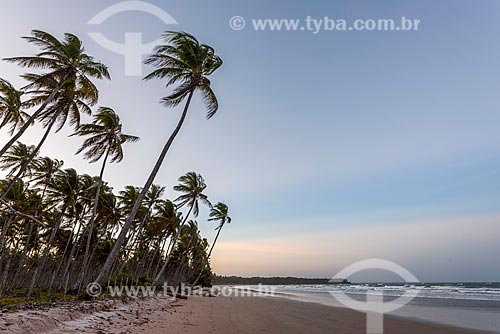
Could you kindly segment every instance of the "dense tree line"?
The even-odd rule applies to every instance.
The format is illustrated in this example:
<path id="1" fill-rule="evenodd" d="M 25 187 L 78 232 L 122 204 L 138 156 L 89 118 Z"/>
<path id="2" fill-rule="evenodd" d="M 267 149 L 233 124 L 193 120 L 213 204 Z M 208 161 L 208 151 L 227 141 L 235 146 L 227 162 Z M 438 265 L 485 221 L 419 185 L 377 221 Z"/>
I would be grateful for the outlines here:
<path id="1" fill-rule="evenodd" d="M 119 115 L 110 107 L 98 107 L 99 92 L 93 80 L 110 78 L 107 66 L 87 54 L 78 37 L 66 33 L 61 41 L 47 32 L 35 30 L 25 40 L 39 49 L 36 55 L 3 59 L 33 71 L 21 76 L 27 84 L 18 89 L 5 79 L 0 79 L 0 129 L 11 137 L 0 149 L 0 167 L 6 176 L 0 182 L 0 296 L 21 292 L 29 298 L 42 291 L 50 293 L 79 294 L 89 282 L 107 283 L 146 284 L 178 283 L 209 284 L 212 276 L 209 263 L 211 253 L 224 224 L 230 222 L 227 205 L 220 202 L 212 206 L 205 192 L 206 184 L 202 176 L 193 171 L 181 176 L 173 189 L 179 194 L 175 199 L 164 198 L 165 187 L 153 183 L 167 153 L 184 122 L 194 93 L 199 92 L 207 108 L 207 118 L 211 118 L 219 107 L 208 77 L 223 63 L 211 47 L 202 43 L 188 33 L 166 32 L 163 36 L 164 44 L 158 46 L 145 62 L 155 69 L 144 78 L 165 80 L 167 87 L 173 86 L 172 92 L 160 100 L 164 106 L 172 108 L 184 103 L 183 110 L 176 128 L 167 140 L 145 184 L 141 187 L 130 185 L 119 191 L 112 189 L 104 177 L 107 164 L 120 162 L 124 156 L 123 145 L 138 141 L 139 137 L 123 133 Z M 48 136 L 64 127 L 71 127 L 74 135 L 84 138 L 83 145 L 75 150 L 91 163 L 101 163 L 100 174 L 94 177 L 65 167 L 62 160 L 41 155 L 41 150 Z M 210 209 L 209 220 L 219 222 L 217 236 L 211 246 L 200 234 L 196 220 L 203 204 Z M 21 142 L 22 137 L 35 122 L 45 128 L 42 137 L 33 146 Z M 91 115 L 91 122 L 86 124 L 81 121 L 83 115 Z"/>

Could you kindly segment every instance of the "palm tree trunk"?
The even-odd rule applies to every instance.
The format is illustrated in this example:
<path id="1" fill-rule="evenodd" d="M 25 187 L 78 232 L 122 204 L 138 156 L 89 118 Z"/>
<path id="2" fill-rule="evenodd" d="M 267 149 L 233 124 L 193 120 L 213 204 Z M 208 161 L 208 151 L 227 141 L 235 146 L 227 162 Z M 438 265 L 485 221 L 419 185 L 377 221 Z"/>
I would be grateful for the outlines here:
<path id="1" fill-rule="evenodd" d="M 195 286 L 196 284 L 199 280 L 200 279 L 203 272 L 203 271 L 209 263 L 210 257 L 216 243 L 218 239 L 220 233 L 224 224 L 222 224 L 219 228 L 213 243 L 211 247 L 205 262 L 203 266 L 202 266 L 198 275 L 196 279 L 192 285 L 190 286 Z"/>
<path id="2" fill-rule="evenodd" d="M 27 298 L 30 298 L 33 292 L 35 286 L 46 264 L 50 250 L 51 245 L 58 231 L 66 210 L 67 206 L 68 205 L 64 205 L 54 227 L 53 228 L 45 249 L 43 256 L 42 261 L 36 270 L 33 276 L 32 281 L 28 290 L 27 294 Z"/>
<path id="3" fill-rule="evenodd" d="M 133 252 L 136 242 L 138 239 L 146 221 L 149 217 L 152 204 L 148 207 L 148 208 L 146 213 L 139 226 L 135 235 L 132 235 L 128 242 L 125 242 L 124 257 L 127 261 L 129 255 Z M 122 272 L 126 264 L 125 260 L 120 266 L 118 272 L 118 274 Z M 130 253 L 129 251 L 128 253 L 126 248 L 131 239 L 132 240 L 130 246 Z"/>
<path id="4" fill-rule="evenodd" d="M 57 269 L 52 273 L 52 277 L 48 288 L 48 295 L 50 295 L 51 290 L 53 286 L 54 282 L 60 271 L 63 265 L 64 259 L 66 256 L 68 250 L 73 240 L 75 234 L 75 230 L 78 224 L 79 218 L 80 220 L 80 215 L 77 214 L 74 225 L 73 224 L 72 229 L 67 241 L 60 261 L 58 265 L 57 264 Z M 71 254 L 68 259 L 68 264 L 71 260 Z M 77 234 L 76 236 L 78 236 L 79 230 L 79 228 Z M 73 245 L 72 250 L 75 249 Z"/>
<path id="5" fill-rule="evenodd" d="M 13 258 L 17 256 L 17 252 L 15 251 L 14 250 L 7 260 L 7 262 L 3 271 L 2 276 L 0 284 L 0 298 L 2 295 L 3 291 L 9 292 L 9 285 L 7 281 L 9 274 L 10 268 L 12 261 Z M 17 250 L 19 245 L 19 239 L 17 239 L 15 243 L 15 244 L 12 245 L 13 249 Z M 3 270 L 0 270 L 1 273 L 2 271 Z"/>
<path id="6" fill-rule="evenodd" d="M 5 240 L 5 238 L 10 225 L 15 218 L 15 216 L 13 215 L 9 215 L 9 216 L 5 221 L 2 228 L 2 232 L 0 235 L 0 264 L 2 260 L 2 258 L 3 251 Z"/>
<path id="7" fill-rule="evenodd" d="M 156 242 L 153 238 L 151 238 L 145 242 L 148 244 L 146 245 L 144 254 L 141 259 L 140 261 L 145 275 L 149 276 L 149 273 L 154 259 L 156 255 L 156 253 L 152 254 L 153 250 L 158 249 L 161 247 L 161 240 L 160 238 L 160 242 L 157 243 L 157 246 L 155 246 Z"/>
<path id="8" fill-rule="evenodd" d="M 194 204 L 194 202 L 193 201 L 188 212 L 182 223 L 179 227 L 178 232 L 176 235 L 171 248 L 169 252 L 165 261 L 165 262 L 152 283 L 153 286 L 157 285 L 157 284 L 161 278 L 164 272 L 167 267 L 178 240 L 182 231 L 182 228 L 186 222 L 193 208 Z"/>
<path id="9" fill-rule="evenodd" d="M 26 241 L 24 245 L 23 251 L 17 265 L 17 268 L 14 275 L 9 288 L 11 289 L 15 287 L 16 281 L 17 283 L 21 280 L 18 279 L 26 258 L 27 253 L 29 249 L 29 244 L 31 240 L 31 236 L 34 223 L 30 222 L 28 233 Z"/>
<path id="10" fill-rule="evenodd" d="M 189 260 L 190 251 L 191 253 L 192 242 L 194 238 L 194 235 L 191 235 L 190 238 L 188 245 L 184 251 L 181 255 L 180 259 L 181 259 L 178 267 L 177 267 L 175 272 L 173 276 L 171 277 L 176 278 L 177 278 L 182 271 L 183 271 L 185 263 Z M 179 280 L 179 283 L 181 283 L 181 280 Z M 189 264 L 188 262 L 188 266 L 189 268 Z"/>
<path id="11" fill-rule="evenodd" d="M 66 280 L 65 293 L 67 292 L 67 284 L 69 281 L 69 277 L 74 277 L 78 278 L 79 273 L 75 276 L 73 271 L 77 270 L 77 262 L 75 258 L 75 266 L 72 266 L 73 262 L 70 262 L 69 265 L 68 271 L 65 276 L 66 276 Z M 78 240 L 77 246 L 73 253 L 78 255 L 80 253 L 80 249 L 81 249 L 84 242 L 85 236 L 84 238 L 87 228 L 86 226 L 85 228 L 83 228 L 80 236 Z M 89 263 L 91 263 L 94 252 L 97 247 L 95 247 L 92 251 L 91 255 L 89 259 Z M 77 288 L 79 292 L 81 285 L 81 284 Z M 72 287 L 73 289 L 73 284 Z"/>
<path id="12" fill-rule="evenodd" d="M 175 138 L 179 132 L 184 122 L 194 91 L 192 89 L 189 94 L 180 119 L 176 127 L 170 136 L 165 145 L 154 167 L 134 204 L 133 208 L 126 221 L 121 231 L 113 248 L 107 258 L 96 280 L 97 282 L 101 282 L 103 280 L 118 256 L 120 249 L 140 207 L 159 170 L 168 151 Z"/>
<path id="13" fill-rule="evenodd" d="M 167 232 L 167 234 L 164 239 L 159 240 L 159 241 L 156 248 L 154 244 L 152 249 L 159 249 L 158 256 L 159 257 L 158 264 L 161 260 L 161 258 L 167 244 L 167 240 L 171 237 L 170 236 Z M 152 258 L 151 258 L 149 266 L 147 270 L 147 274 L 150 278 L 151 277 L 155 274 L 158 269 L 159 265 L 156 265 L 153 271 L 153 266 L 155 262 L 157 254 L 155 253 L 154 253 Z"/>
<path id="14" fill-rule="evenodd" d="M 4 198 L 12 188 L 17 180 L 24 175 L 29 165 L 38 153 L 42 145 L 43 145 L 49 134 L 53 125 L 54 125 L 58 115 L 59 115 L 59 111 L 58 113 L 54 115 L 43 136 L 38 145 L 23 164 L 18 172 L 14 178 L 10 180 L 9 184 L 5 191 L 4 191 L 0 197 L 0 200 L 3 200 Z"/>
<path id="15" fill-rule="evenodd" d="M 77 289 L 81 284 L 86 274 L 89 260 L 91 241 L 97 209 L 101 189 L 103 180 L 103 175 L 106 164 L 110 151 L 110 147 L 108 147 L 103 162 L 100 172 L 97 189 L 97 191 L 92 211 L 92 215 L 89 224 L 89 228 L 84 257 L 82 264 L 81 270 L 77 280 L 74 286 L 74 289 Z"/>
<path id="16" fill-rule="evenodd" d="M 0 157 L 21 137 L 28 128 L 28 127 L 34 123 L 34 122 L 42 112 L 53 99 L 68 77 L 68 75 L 66 75 L 52 92 L 49 96 L 42 104 L 25 123 L 20 129 L 4 146 L 0 151 Z"/>
<path id="17" fill-rule="evenodd" d="M 77 222 L 78 226 L 78 229 L 75 235 L 74 240 L 75 240 L 74 244 L 73 244 L 69 255 L 68 260 L 63 273 L 61 277 L 61 281 L 59 287 L 61 290 L 63 287 L 63 285 L 72 263 L 73 263 L 73 259 L 75 252 L 78 248 L 77 239 L 79 242 L 82 236 L 80 236 L 80 230 L 82 230 L 82 234 L 85 232 L 82 229 L 82 224 L 78 222 L 82 218 L 79 218 Z M 81 216 L 84 216 L 83 212 Z"/>

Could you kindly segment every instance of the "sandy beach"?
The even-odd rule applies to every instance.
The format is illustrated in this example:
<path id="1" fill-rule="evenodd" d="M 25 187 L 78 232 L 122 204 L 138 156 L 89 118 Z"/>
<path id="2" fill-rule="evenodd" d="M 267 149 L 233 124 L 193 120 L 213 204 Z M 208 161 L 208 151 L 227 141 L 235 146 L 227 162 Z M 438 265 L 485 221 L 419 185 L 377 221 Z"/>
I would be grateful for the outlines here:
<path id="1" fill-rule="evenodd" d="M 275 334 L 304 333 L 320 334 L 327 333 L 364 333 L 366 324 L 365 315 L 345 308 L 332 307 L 314 303 L 306 303 L 279 298 L 259 297 L 192 297 L 187 300 L 179 300 L 173 301 L 167 298 L 156 298 L 140 299 L 124 303 L 117 301 L 102 304 L 90 303 L 82 304 L 71 307 L 57 307 L 42 311 L 22 311 L 14 313 L 3 313 L 0 322 L 0 333 L 18 334 L 25 333 L 88 333 L 101 334 L 105 333 L 130 334 L 149 333 L 153 334 L 176 333 L 198 334 L 213 333 L 231 334 L 236 333 L 271 333 Z M 444 334 L 483 333 L 478 331 L 455 328 L 400 318 L 386 317 L 384 323 L 384 334 Z"/>
<path id="2" fill-rule="evenodd" d="M 178 307 L 164 319 L 170 324 L 170 333 L 188 333 L 192 334 L 213 333 L 221 333 L 225 334 L 236 333 L 271 333 L 275 334 L 304 333 L 316 334 L 331 333 L 364 333 L 366 324 L 365 315 L 360 313 L 343 308 L 336 308 L 313 303 L 306 303 L 277 298 L 243 297 L 209 298 L 198 298 L 180 302 Z M 472 330 L 466 330 L 409 320 L 387 317 L 385 321 L 384 333 L 392 334 L 457 333 L 479 333 Z M 144 332 L 157 334 L 164 333 L 156 321 L 144 325 Z M 141 333 L 140 329 L 131 333 Z"/>

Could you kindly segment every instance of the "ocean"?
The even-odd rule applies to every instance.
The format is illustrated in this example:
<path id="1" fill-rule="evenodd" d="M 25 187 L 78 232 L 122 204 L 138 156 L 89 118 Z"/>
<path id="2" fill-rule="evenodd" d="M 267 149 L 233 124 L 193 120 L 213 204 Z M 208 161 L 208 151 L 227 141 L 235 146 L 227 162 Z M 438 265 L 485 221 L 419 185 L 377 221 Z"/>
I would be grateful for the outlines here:
<path id="1" fill-rule="evenodd" d="M 461 327 L 496 332 L 500 333 L 500 283 L 465 283 L 417 283 L 413 284 L 393 283 L 378 283 L 331 285 L 264 285 L 234 286 L 234 288 L 266 291 L 273 291 L 276 297 L 286 298 L 299 301 L 320 303 L 328 306 L 343 307 L 340 301 L 347 298 L 359 301 L 366 301 L 367 295 L 383 295 L 384 302 L 389 302 L 407 293 L 417 294 L 408 304 L 387 314 Z M 266 292 L 265 296 L 269 296 Z"/>

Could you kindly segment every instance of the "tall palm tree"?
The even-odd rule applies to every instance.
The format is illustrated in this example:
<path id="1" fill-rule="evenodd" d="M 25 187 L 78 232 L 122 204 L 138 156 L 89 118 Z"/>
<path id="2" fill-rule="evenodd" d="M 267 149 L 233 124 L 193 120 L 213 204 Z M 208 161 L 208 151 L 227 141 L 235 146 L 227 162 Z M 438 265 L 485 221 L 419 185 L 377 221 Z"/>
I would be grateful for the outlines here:
<path id="1" fill-rule="evenodd" d="M 183 125 L 194 92 L 199 90 L 207 108 L 207 118 L 213 117 L 218 109 L 217 99 L 211 87 L 209 76 L 222 65 L 222 61 L 215 53 L 214 49 L 206 44 L 202 44 L 193 36 L 184 32 L 175 32 L 169 31 L 163 34 L 163 38 L 166 44 L 157 46 L 154 53 L 145 62 L 157 68 L 144 79 L 149 80 L 154 78 L 167 79 L 166 87 L 179 83 L 172 93 L 160 100 L 166 107 L 176 107 L 183 101 L 187 99 L 181 116 L 176 127 L 165 144 L 154 166 L 121 231 L 113 248 L 104 264 L 97 281 L 102 281 L 119 255 L 119 251 L 125 240 L 127 234 L 141 206 L 142 202 L 154 180 L 171 145 Z"/>
<path id="2" fill-rule="evenodd" d="M 98 91 L 89 78 L 95 78 L 100 79 L 105 78 L 110 79 L 107 67 L 103 64 L 97 61 L 91 56 L 86 54 L 81 42 L 78 37 L 72 34 L 66 33 L 62 41 L 48 33 L 40 30 L 32 30 L 31 36 L 23 37 L 24 39 L 40 48 L 41 52 L 33 56 L 3 58 L 9 62 L 13 62 L 25 67 L 36 69 L 45 69 L 49 72 L 39 75 L 26 74 L 25 78 L 32 79 L 30 84 L 26 88 L 33 89 L 37 89 L 50 87 L 50 93 L 36 99 L 38 108 L 11 139 L 4 146 L 0 151 L 0 157 L 22 136 L 27 129 L 40 115 L 45 109 L 49 105 L 64 86 L 69 84 L 74 86 L 78 86 L 87 91 L 86 96 L 92 96 L 90 103 L 95 104 L 98 98 Z"/>
<path id="3" fill-rule="evenodd" d="M 24 92 L 16 89 L 7 81 L 1 78 L 0 79 L 0 118 L 2 119 L 0 123 L 0 129 L 5 126 L 10 124 L 10 128 L 9 133 L 12 135 L 17 128 L 21 127 L 25 124 L 27 119 L 29 118 L 29 114 L 22 110 L 24 108 L 24 104 L 21 99 L 24 93 Z"/>
<path id="4" fill-rule="evenodd" d="M 205 182 L 202 176 L 194 172 L 189 172 L 178 179 L 179 183 L 178 185 L 174 186 L 174 190 L 181 192 L 182 194 L 173 201 L 179 203 L 177 208 L 182 208 L 185 204 L 189 205 L 189 209 L 183 220 L 173 241 L 172 247 L 161 269 L 156 276 L 153 282 L 153 286 L 158 283 L 166 269 L 170 260 L 172 253 L 181 234 L 181 230 L 192 212 L 195 217 L 197 217 L 199 213 L 199 203 L 200 201 L 210 207 L 212 206 L 207 197 L 203 192 L 206 188 Z"/>
<path id="5" fill-rule="evenodd" d="M 209 216 L 209 221 L 218 221 L 220 225 L 216 228 L 217 232 L 215 239 L 210 248 L 206 261 L 200 271 L 196 280 L 194 281 L 193 286 L 198 282 L 202 274 L 204 269 L 209 263 L 210 257 L 217 241 L 220 233 L 223 227 L 227 223 L 231 223 L 231 219 L 228 215 L 228 207 L 225 203 L 219 202 L 213 207 L 212 206 Z"/>
<path id="6" fill-rule="evenodd" d="M 120 162 L 123 158 L 123 150 L 122 145 L 128 142 L 137 142 L 139 137 L 128 135 L 122 132 L 122 124 L 119 117 L 112 108 L 104 107 L 100 107 L 92 123 L 81 125 L 75 133 L 75 135 L 83 136 L 87 136 L 82 146 L 77 152 L 77 155 L 85 150 L 84 157 L 92 163 L 97 161 L 104 156 L 99 176 L 98 184 L 88 229 L 88 234 L 84 258 L 80 274 L 75 286 L 80 286 L 81 282 L 84 278 L 87 271 L 88 260 L 89 258 L 91 241 L 100 193 L 103 180 L 103 173 L 109 156 L 111 163 Z"/>
<path id="7" fill-rule="evenodd" d="M 30 161 L 36 156 L 57 121 L 59 125 L 58 132 L 69 118 L 71 125 L 79 126 L 81 112 L 91 114 L 90 106 L 98 102 L 98 90 L 89 78 L 109 78 L 109 74 L 105 65 L 96 61 L 90 56 L 86 54 L 81 41 L 74 35 L 66 33 L 62 42 L 51 35 L 42 31 L 34 30 L 31 37 L 24 37 L 29 41 L 39 46 L 43 51 L 33 57 L 23 57 L 5 58 L 5 60 L 29 67 L 49 69 L 49 73 L 41 74 L 26 74 L 22 76 L 31 83 L 26 87 L 35 91 L 30 92 L 36 95 L 25 103 L 29 105 L 40 106 L 25 124 L 0 151 L 0 158 L 11 145 L 22 135 L 29 125 L 37 119 L 42 120 L 46 128 L 45 132 L 28 161 L 19 170 L 12 180 L 11 184 L 24 174 Z M 4 198 L 9 189 L 8 186 L 5 192 L 0 195 L 0 199 Z"/>

